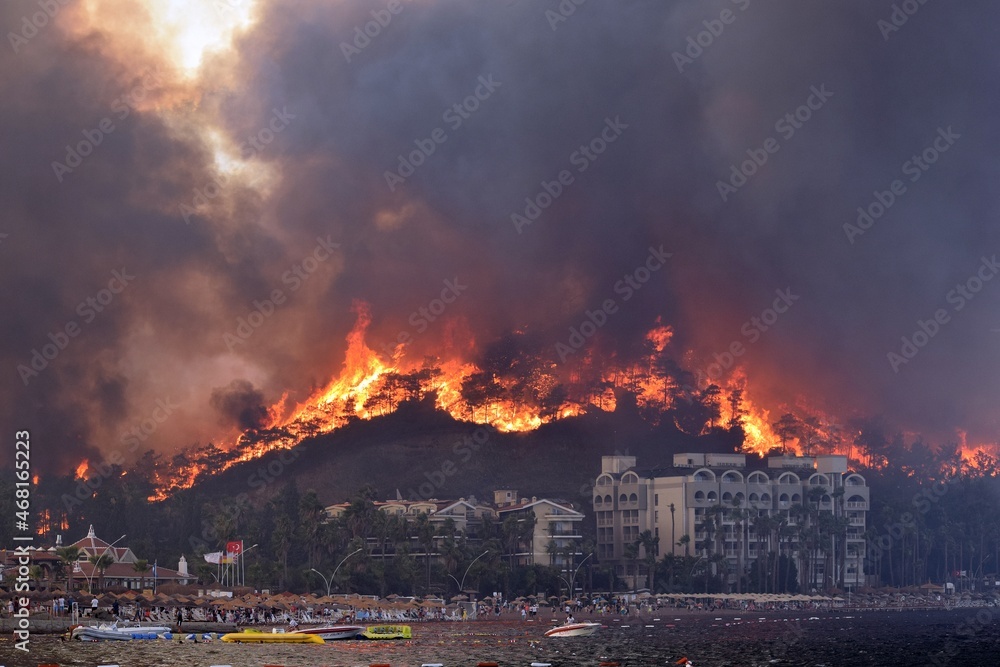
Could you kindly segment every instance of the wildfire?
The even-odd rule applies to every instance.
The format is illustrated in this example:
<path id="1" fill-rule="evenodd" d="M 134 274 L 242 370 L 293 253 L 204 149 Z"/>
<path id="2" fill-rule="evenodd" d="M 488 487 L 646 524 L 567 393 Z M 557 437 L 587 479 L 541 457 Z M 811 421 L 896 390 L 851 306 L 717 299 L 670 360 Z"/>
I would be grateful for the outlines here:
<path id="1" fill-rule="evenodd" d="M 87 479 L 88 474 L 89 470 L 89 461 L 85 458 L 77 467 L 75 470 L 75 479 Z"/>
<path id="2" fill-rule="evenodd" d="M 211 445 L 187 454 L 185 462 L 157 471 L 157 491 L 149 500 L 164 500 L 172 491 L 191 487 L 202 474 L 220 472 L 237 464 L 258 458 L 270 451 L 291 448 L 305 438 L 333 431 L 359 419 L 366 420 L 391 413 L 406 401 L 434 397 L 436 407 L 458 420 L 491 426 L 502 432 L 530 431 L 555 420 L 578 416 L 592 409 L 614 412 L 618 403 L 616 390 L 631 392 L 639 409 L 655 418 L 677 406 L 680 397 L 710 403 L 715 409 L 708 421 L 677 424 L 695 435 L 739 421 L 745 433 L 745 450 L 765 454 L 781 443 L 770 413 L 748 396 L 746 377 L 738 370 L 726 385 L 716 390 L 681 388 L 662 362 L 673 338 L 673 330 L 658 321 L 645 337 L 645 351 L 637 360 L 625 365 L 587 353 L 578 368 L 558 378 L 558 368 L 539 359 L 506 358 L 492 370 L 458 359 L 409 361 L 401 345 L 389 358 L 382 357 L 365 343 L 372 316 L 366 304 L 356 303 L 354 308 L 356 324 L 347 336 L 344 360 L 340 373 L 306 399 L 289 410 L 286 395 L 269 408 L 267 424 L 240 434 L 233 446 L 222 450 Z M 816 421 L 811 431 L 803 428 L 786 437 L 785 448 L 789 453 L 807 452 L 821 430 Z M 726 414 L 733 409 L 734 391 L 739 397 L 737 415 Z M 87 474 L 86 460 L 77 470 L 77 477 Z"/>
<path id="3" fill-rule="evenodd" d="M 958 438 L 958 452 L 964 464 L 969 465 L 990 465 L 994 463 L 1000 455 L 1000 444 L 996 443 L 969 443 L 967 432 L 963 430 L 959 430 L 957 434 Z"/>

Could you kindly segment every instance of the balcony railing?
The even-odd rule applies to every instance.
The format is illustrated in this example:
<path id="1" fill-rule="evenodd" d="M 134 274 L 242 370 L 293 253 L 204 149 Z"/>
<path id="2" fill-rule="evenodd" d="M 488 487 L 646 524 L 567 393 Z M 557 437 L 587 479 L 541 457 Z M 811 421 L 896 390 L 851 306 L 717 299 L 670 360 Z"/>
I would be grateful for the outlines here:
<path id="1" fill-rule="evenodd" d="M 852 502 L 846 502 L 846 509 L 868 509 L 868 502 L 862 502 L 854 501 Z"/>

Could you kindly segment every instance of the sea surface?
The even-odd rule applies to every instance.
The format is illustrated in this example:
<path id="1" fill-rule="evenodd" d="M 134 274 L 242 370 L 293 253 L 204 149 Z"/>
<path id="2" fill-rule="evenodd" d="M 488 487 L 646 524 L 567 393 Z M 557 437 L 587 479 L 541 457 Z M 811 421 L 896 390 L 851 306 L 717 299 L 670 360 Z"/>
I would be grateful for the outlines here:
<path id="1" fill-rule="evenodd" d="M 29 654 L 14 649 L 12 637 L 0 638 L 0 665 L 10 667 L 119 665 L 123 667 L 208 667 L 225 664 L 234 667 L 294 666 L 309 667 L 364 667 L 376 663 L 400 667 L 419 667 L 424 663 L 475 667 L 481 662 L 528 667 L 532 662 L 550 663 L 552 667 L 593 666 L 615 661 L 622 667 L 672 664 L 686 656 L 696 667 L 786 665 L 837 667 L 875 666 L 992 667 L 1000 665 L 1000 607 L 946 611 L 862 612 L 779 612 L 763 613 L 663 611 L 647 618 L 599 619 L 607 625 L 592 637 L 549 639 L 541 635 L 553 622 L 489 621 L 414 623 L 412 641 L 341 641 L 318 645 L 240 645 L 215 642 L 140 641 L 105 643 L 66 642 L 53 635 L 32 635 Z"/>

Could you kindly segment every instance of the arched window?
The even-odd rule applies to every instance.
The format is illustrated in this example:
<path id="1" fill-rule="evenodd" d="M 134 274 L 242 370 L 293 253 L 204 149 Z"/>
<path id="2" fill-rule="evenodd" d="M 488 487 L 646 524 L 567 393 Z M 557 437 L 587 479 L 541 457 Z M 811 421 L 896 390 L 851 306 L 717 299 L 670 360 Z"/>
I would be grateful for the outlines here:
<path id="1" fill-rule="evenodd" d="M 607 505 L 611 505 L 612 503 L 612 497 L 609 495 L 605 495 L 604 499 L 604 503 Z"/>
<path id="2" fill-rule="evenodd" d="M 624 504 L 626 503 L 628 499 L 626 495 L 625 494 L 621 494 L 619 498 L 619 502 L 620 504 Z"/>
<path id="3" fill-rule="evenodd" d="M 596 496 L 594 500 L 594 505 L 597 506 L 602 506 L 603 504 L 603 500 L 602 496 Z"/>
<path id="4" fill-rule="evenodd" d="M 629 502 L 634 503 L 638 502 L 637 494 L 633 493 L 629 495 Z"/>
<path id="5" fill-rule="evenodd" d="M 711 502 L 715 502 L 718 500 L 718 496 L 716 492 L 714 491 L 709 491 L 707 495 L 707 499 Z"/>

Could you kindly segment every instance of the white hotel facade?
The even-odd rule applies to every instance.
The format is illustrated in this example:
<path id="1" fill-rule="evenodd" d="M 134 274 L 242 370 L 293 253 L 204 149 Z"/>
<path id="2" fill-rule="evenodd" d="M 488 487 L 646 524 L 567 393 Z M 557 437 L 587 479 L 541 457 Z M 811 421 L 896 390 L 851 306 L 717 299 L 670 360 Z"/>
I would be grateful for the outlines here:
<path id="1" fill-rule="evenodd" d="M 748 469 L 745 454 L 682 453 L 674 455 L 672 468 L 645 472 L 637 470 L 635 456 L 602 456 L 602 470 L 594 486 L 593 506 L 597 527 L 597 555 L 602 562 L 614 564 L 620 577 L 629 573 L 626 545 L 634 544 L 642 532 L 649 529 L 658 539 L 658 559 L 669 553 L 702 557 L 725 552 L 731 587 L 741 566 L 745 572 L 759 556 L 767 554 L 766 537 L 755 535 L 753 518 L 763 516 L 779 520 L 785 525 L 781 553 L 809 563 L 808 571 L 799 571 L 799 585 L 804 589 L 826 589 L 839 580 L 849 589 L 864 585 L 865 533 L 870 496 L 864 477 L 848 470 L 847 456 L 832 455 L 811 457 L 769 456 L 765 469 Z M 805 505 L 812 508 L 814 518 L 826 513 L 847 527 L 838 535 L 831 535 L 825 549 L 814 549 L 812 554 L 803 554 L 798 529 L 811 518 L 794 508 Z M 705 529 L 706 519 L 711 516 L 713 507 L 747 510 L 747 518 L 739 522 L 730 511 L 720 513 L 721 529 L 714 535 Z M 687 534 L 690 543 L 682 546 L 677 543 Z M 840 558 L 822 557 L 831 553 L 841 554 Z"/>

